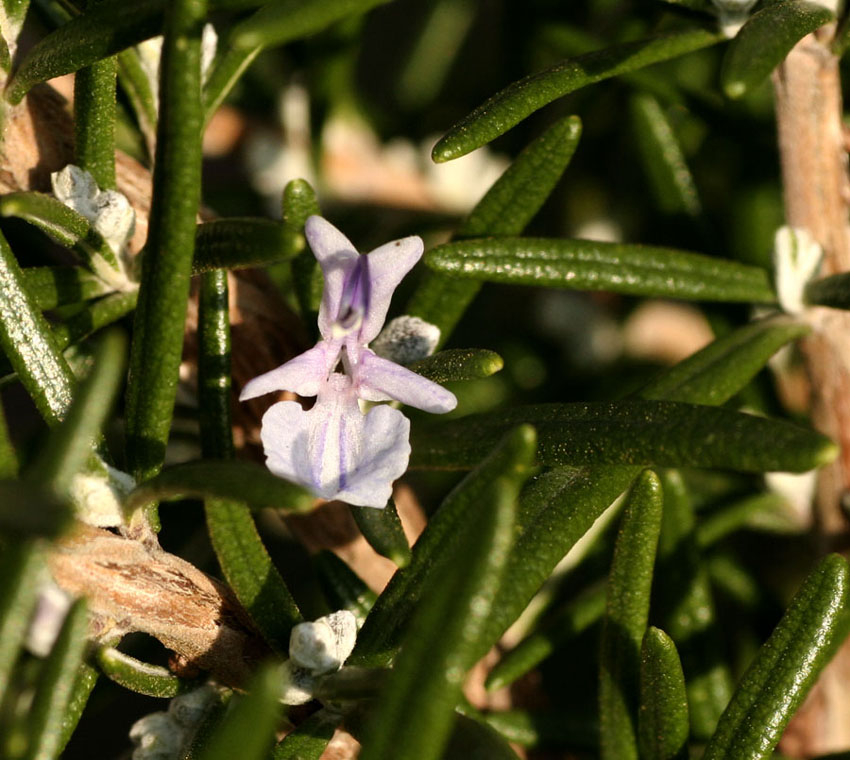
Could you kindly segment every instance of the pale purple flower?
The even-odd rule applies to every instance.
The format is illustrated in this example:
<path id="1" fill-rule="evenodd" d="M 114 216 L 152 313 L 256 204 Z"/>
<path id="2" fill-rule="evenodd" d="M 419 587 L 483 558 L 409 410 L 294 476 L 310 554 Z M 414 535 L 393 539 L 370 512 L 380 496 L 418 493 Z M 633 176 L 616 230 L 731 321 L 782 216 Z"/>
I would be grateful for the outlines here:
<path id="1" fill-rule="evenodd" d="M 285 401 L 273 405 L 263 417 L 261 436 L 269 469 L 275 474 L 303 485 L 324 499 L 339 499 L 358 506 L 384 507 L 392 494 L 392 482 L 405 472 L 410 454 L 409 422 L 400 411 L 384 404 L 361 413 L 359 401 L 397 401 L 434 413 L 448 412 L 457 405 L 453 393 L 403 367 L 376 355 L 367 346 L 382 329 L 394 289 L 423 254 L 423 242 L 417 235 L 388 243 L 361 256 L 345 236 L 323 218 L 311 215 L 305 226 L 306 236 L 324 274 L 324 291 L 317 322 L 322 338 L 317 345 L 278 368 L 251 380 L 242 390 L 240 401 L 286 389 L 305 397 L 317 397 L 314 406 L 307 412 L 297 402 Z"/>

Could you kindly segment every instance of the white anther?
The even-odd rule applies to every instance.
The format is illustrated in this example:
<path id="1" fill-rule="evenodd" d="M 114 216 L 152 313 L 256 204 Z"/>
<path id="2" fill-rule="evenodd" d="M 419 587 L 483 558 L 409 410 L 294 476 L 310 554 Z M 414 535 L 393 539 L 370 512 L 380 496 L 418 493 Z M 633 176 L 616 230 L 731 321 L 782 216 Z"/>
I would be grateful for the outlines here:
<path id="1" fill-rule="evenodd" d="M 406 365 L 431 355 L 435 349 L 439 341 L 441 333 L 439 327 L 414 316 L 402 315 L 390 321 L 370 345 L 371 349 L 378 355 L 395 363 Z"/>
<path id="2" fill-rule="evenodd" d="M 822 248 L 806 229 L 783 226 L 776 231 L 773 255 L 775 274 L 775 284 L 781 308 L 787 313 L 798 314 L 805 310 L 804 291 L 806 285 L 817 272 L 823 255 Z"/>

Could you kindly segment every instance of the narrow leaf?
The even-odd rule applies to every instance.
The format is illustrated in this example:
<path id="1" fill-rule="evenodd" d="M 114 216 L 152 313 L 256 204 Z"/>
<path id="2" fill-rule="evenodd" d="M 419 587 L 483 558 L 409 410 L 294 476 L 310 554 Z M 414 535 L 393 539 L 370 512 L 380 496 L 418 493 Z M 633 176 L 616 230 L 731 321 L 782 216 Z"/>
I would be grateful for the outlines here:
<path id="1" fill-rule="evenodd" d="M 43 665 L 31 707 L 27 715 L 29 745 L 24 760 L 45 760 L 57 756 L 63 737 L 63 718 L 72 696 L 84 653 L 88 623 L 85 599 L 79 599 L 70 608 L 55 644 Z"/>
<path id="2" fill-rule="evenodd" d="M 324 280 L 316 258 L 306 246 L 306 240 L 301 253 L 292 260 L 291 265 L 292 278 L 296 296 L 303 320 L 311 326 L 315 323 L 322 297 Z M 311 215 L 320 213 L 317 198 L 314 190 L 306 180 L 298 179 L 290 181 L 285 187 L 282 198 L 282 221 L 291 234 L 303 235 L 306 219 Z"/>
<path id="3" fill-rule="evenodd" d="M 141 283 L 134 325 L 129 382 L 126 403 L 127 459 L 136 480 L 144 480 L 156 474 L 161 467 L 172 419 L 182 347 L 195 238 L 196 216 L 200 200 L 202 115 L 200 93 L 200 40 L 206 9 L 206 0 L 176 0 L 167 5 L 160 80 L 160 110 L 149 233 L 142 259 Z M 124 9 L 122 21 L 133 16 L 138 4 Z"/>
<path id="4" fill-rule="evenodd" d="M 406 537 L 393 499 L 391 498 L 384 509 L 376 509 L 364 507 L 351 507 L 351 513 L 361 532 L 373 549 L 379 554 L 389 559 L 399 567 L 405 567 L 409 562 L 412 554 Z"/>
<path id="5" fill-rule="evenodd" d="M 256 218 L 225 218 L 204 223 L 197 227 L 196 248 L 191 271 L 196 274 L 216 268 L 236 269 L 264 266 L 291 258 L 303 251 L 304 241 L 302 234 L 294 233 L 284 224 L 276 221 Z"/>
<path id="6" fill-rule="evenodd" d="M 117 321 L 131 312 L 136 306 L 138 293 L 135 291 L 114 293 L 102 298 L 91 301 L 89 305 L 77 312 L 66 321 L 58 323 L 53 327 L 53 339 L 58 348 L 62 350 L 83 340 L 98 330 Z"/>
<path id="7" fill-rule="evenodd" d="M 601 290 L 626 294 L 698 300 L 764 303 L 774 303 L 776 298 L 768 273 L 762 268 L 684 251 L 646 246 L 573 239 L 519 238 L 504 237 L 472 239 L 440 245 L 428 252 L 425 261 L 430 268 L 453 276 L 489 281 L 580 290 Z"/>
<path id="8" fill-rule="evenodd" d="M 96 62 L 79 70 L 74 78 L 74 117 L 75 157 L 77 165 L 90 172 L 101 189 L 115 189 L 115 135 L 117 59 L 113 56 Z M 88 0 L 88 8 L 99 4 L 92 0 Z"/>
<path id="9" fill-rule="evenodd" d="M 630 102 L 631 114 L 634 125 L 634 133 L 643 165 L 661 210 L 669 214 L 685 214 L 696 219 L 700 216 L 702 209 L 696 186 L 676 135 L 664 111 L 656 98 L 644 93 L 633 95 Z"/>
<path id="10" fill-rule="evenodd" d="M 745 757 L 754 760 L 771 757 L 786 725 L 847 633 L 848 623 L 847 607 L 850 578 L 847 562 L 838 555 L 829 555 L 806 579 L 777 626 L 741 680 L 704 754 L 705 760 L 718 760 L 730 757 Z"/>
<path id="11" fill-rule="evenodd" d="M 207 124 L 235 84 L 244 72 L 262 50 L 261 44 L 253 48 L 235 47 L 228 41 L 228 46 L 222 55 L 217 55 L 204 84 L 203 99 L 205 118 Z"/>
<path id="12" fill-rule="evenodd" d="M 249 49 L 279 45 L 314 34 L 344 18 L 363 13 L 389 0 L 274 0 L 235 27 L 231 36 L 234 46 Z"/>
<path id="13" fill-rule="evenodd" d="M 237 757 L 241 760 L 266 760 L 274 738 L 274 734 L 281 710 L 279 699 L 284 676 L 280 666 L 267 665 L 258 672 L 249 686 L 248 693 L 238 699 L 213 733 L 200 755 L 200 760 L 231 760 Z"/>
<path id="14" fill-rule="evenodd" d="M 0 405 L 0 481 L 9 478 L 13 478 L 17 475 L 19 468 L 18 456 L 9 434 L 9 430 L 5 413 Z"/>
<path id="15" fill-rule="evenodd" d="M 837 454 L 837 447 L 827 438 L 813 431 L 782 420 L 773 420 L 727 409 L 672 402 L 627 400 L 616 402 L 590 402 L 536 405 L 471 416 L 432 426 L 415 436 L 411 466 L 454 468 L 469 467 L 480 461 L 508 429 L 523 423 L 535 425 L 539 436 L 538 463 L 550 466 L 568 465 L 611 464 L 709 467 L 759 472 L 768 471 L 803 472 L 832 461 Z"/>
<path id="16" fill-rule="evenodd" d="M 369 588 L 366 584 L 344 561 L 328 550 L 322 550 L 315 555 L 314 560 L 320 586 L 330 609 L 337 610 L 346 609 L 354 614 L 360 629 L 377 598 L 377 594 Z"/>
<path id="17" fill-rule="evenodd" d="M 456 714 L 452 731 L 448 743 L 442 756 L 443 760 L 474 760 L 478 758 L 489 760 L 519 760 L 518 756 L 503 738 L 489 725 L 481 721 L 462 715 Z"/>
<path id="18" fill-rule="evenodd" d="M 266 639 L 274 649 L 283 654 L 288 653 L 288 639 L 291 627 L 301 619 L 296 603 L 273 563 L 260 537 L 244 500 L 244 489 L 238 477 L 231 481 L 233 488 L 229 499 L 208 498 L 205 503 L 208 530 L 213 547 L 227 581 Z M 228 280 L 226 272 L 218 270 L 202 275 L 199 303 L 199 362 L 198 385 L 203 455 L 223 458 L 215 467 L 238 464 L 230 460 L 233 454 L 231 407 L 231 378 L 229 304 Z M 289 487 L 288 494 L 295 492 L 307 503 L 312 503 L 313 499 L 294 487 Z M 271 473 L 261 467 L 261 478 L 267 482 Z M 284 485 L 281 481 L 274 485 L 279 489 Z"/>
<path id="19" fill-rule="evenodd" d="M 77 726 L 93 689 L 98 679 L 98 670 L 83 662 L 80 667 L 63 716 L 57 748 L 59 752 L 63 751 Z"/>
<path id="20" fill-rule="evenodd" d="M 238 461 L 198 460 L 168 467 L 153 478 L 143 482 L 127 497 L 126 508 L 131 511 L 146 503 L 161 500 L 169 501 L 191 498 L 213 498 L 243 501 L 256 509 L 267 508 L 281 509 L 290 512 L 300 512 L 309 510 L 315 501 L 314 497 L 303 489 L 271 474 L 266 468 L 253 462 Z"/>
<path id="21" fill-rule="evenodd" d="M 0 533 L 18 538 L 38 536 L 48 538 L 57 538 L 68 528 L 73 516 L 73 511 L 70 504 L 51 490 L 46 490 L 41 483 L 36 483 L 19 480 L 0 481 Z"/>
<path id="22" fill-rule="evenodd" d="M 403 630 L 418 604 L 423 580 L 447 565 L 457 546 L 462 527 L 478 505 L 492 498 L 492 485 L 499 477 L 511 476 L 521 483 L 529 476 L 537 439 L 532 428 L 525 426 L 509 432 L 489 456 L 450 493 L 430 520 L 414 547 L 410 564 L 395 573 L 387 587 L 378 598 L 358 636 L 357 644 L 349 663 L 360 665 L 385 665 L 391 661 Z"/>
<path id="23" fill-rule="evenodd" d="M 117 56 L 118 64 L 118 76 L 122 89 L 127 97 L 134 112 L 141 132 L 144 137 L 149 155 L 154 155 L 155 151 L 157 120 L 157 110 L 156 97 L 147 74 L 142 66 L 137 49 L 132 48 L 121 51 Z"/>
<path id="24" fill-rule="evenodd" d="M 637 711 L 641 645 L 647 624 L 655 554 L 661 522 L 663 496 L 659 479 L 652 471 L 645 471 L 633 485 L 621 520 L 608 582 L 606 614 L 603 621 L 600 649 L 599 691 L 601 754 L 602 759 L 625 760 L 638 757 L 637 730 Z"/>
<path id="25" fill-rule="evenodd" d="M 721 85 L 726 95 L 731 98 L 740 98 L 751 91 L 765 80 L 774 68 L 780 64 L 798 41 L 835 18 L 833 11 L 821 4 L 804 0 L 778 0 L 761 6 L 760 10 L 752 14 L 733 40 L 731 40 L 724 56 L 721 74 Z"/>
<path id="26" fill-rule="evenodd" d="M 664 497 L 664 510 L 659 544 L 655 594 L 658 613 L 664 621 L 665 628 L 679 649 L 686 678 L 691 730 L 694 739 L 705 740 L 711 735 L 722 712 L 728 703 L 732 688 L 731 678 L 723 654 L 723 643 L 716 623 L 714 605 L 706 567 L 696 543 L 694 511 L 680 474 L 674 471 L 663 473 Z"/>
<path id="27" fill-rule="evenodd" d="M 531 670 L 556 651 L 561 648 L 601 619 L 606 609 L 606 596 L 604 587 L 600 585 L 593 588 L 573 599 L 552 615 L 545 625 L 525 638 L 511 650 L 505 654 L 488 675 L 486 683 L 488 690 L 493 691 L 508 686 Z"/>
<path id="28" fill-rule="evenodd" d="M 15 258 L 5 239 L 0 234 L 0 345 L 43 418 L 49 423 L 55 423 L 63 417 L 70 403 L 74 381 L 73 374 L 58 349 L 49 326 L 25 290 L 25 281 Z"/>
<path id="29" fill-rule="evenodd" d="M 459 122 L 437 143 L 432 152 L 433 161 L 442 162 L 462 156 L 488 143 L 510 129 L 539 108 L 582 87 L 663 61 L 679 57 L 693 51 L 715 44 L 724 39 L 717 33 L 696 28 L 623 44 L 566 60 L 554 66 L 513 83 L 492 97 Z"/>
<path id="30" fill-rule="evenodd" d="M 571 160 L 581 135 L 581 123 L 578 117 L 570 116 L 557 122 L 525 148 L 477 204 L 457 233 L 458 238 L 485 235 L 519 235 L 539 210 L 551 193 Z M 441 344 L 445 342 L 481 287 L 479 283 L 450 277 L 442 273 L 427 271 L 408 305 L 407 312 L 437 326 L 441 329 Z"/>
<path id="31" fill-rule="evenodd" d="M 841 273 L 812 281 L 807 284 L 805 290 L 805 299 L 808 304 L 827 306 L 839 309 L 850 309 L 850 273 Z"/>
<path id="32" fill-rule="evenodd" d="M 649 627 L 643 639 L 641 658 L 639 731 L 640 753 L 641 760 L 686 760 L 689 729 L 688 708 L 684 677 L 680 660 L 672 639 L 658 628 Z"/>
<path id="33" fill-rule="evenodd" d="M 41 581 L 41 572 L 45 562 L 44 553 L 31 541 L 4 541 L 0 555 L 0 703 L 11 681 L 11 674 L 26 636 L 31 614 L 36 603 Z"/>
<path id="34" fill-rule="evenodd" d="M 482 626 L 494 601 L 511 546 L 513 535 L 517 486 L 506 479 L 500 479 L 493 489 L 494 501 L 478 507 L 474 519 L 469 520 L 450 566 L 432 576 L 423 592 L 421 605 L 414 616 L 387 685 L 379 697 L 375 715 L 364 733 L 361 760 L 377 760 L 392 757 L 396 760 L 438 760 L 448 738 L 454 710 L 466 672 L 477 660 Z"/>
<path id="35" fill-rule="evenodd" d="M 271 756 L 271 760 L 320 760 L 342 719 L 338 712 L 326 709 L 322 709 L 312 715 L 305 720 L 292 732 L 285 737 L 274 749 Z"/>
<path id="36" fill-rule="evenodd" d="M 101 647 L 96 654 L 96 661 L 101 670 L 109 679 L 134 692 L 157 698 L 172 698 L 198 687 L 198 682 L 179 678 L 171 673 L 168 669 L 143 662 L 112 647 Z"/>
<path id="37" fill-rule="evenodd" d="M 409 365 L 409 369 L 435 382 L 442 384 L 455 381 L 479 379 L 491 376 L 502 369 L 504 365 L 503 359 L 495 352 L 483 349 L 447 349 L 439 352 L 429 357 L 417 361 Z"/>
<path id="38" fill-rule="evenodd" d="M 706 548 L 715 544 L 731 533 L 747 528 L 771 531 L 782 533 L 793 533 L 799 531 L 800 527 L 789 514 L 787 502 L 783 496 L 773 492 L 766 492 L 735 501 L 716 510 L 702 519 L 697 529 L 696 538 L 700 547 Z"/>
<path id="39" fill-rule="evenodd" d="M 13 104 L 19 103 L 33 86 L 58 76 L 74 72 L 97 61 L 104 59 L 124 49 L 161 33 L 163 8 L 168 4 L 163 0 L 149 0 L 145 2 L 128 4 L 124 2 L 103 2 L 61 26 L 38 42 L 26 55 L 6 85 L 6 98 Z"/>
<path id="40" fill-rule="evenodd" d="M 598 752 L 599 741 L 599 728 L 595 721 L 584 716 L 567 713 L 562 710 L 534 711 L 515 709 L 506 711 L 491 712 L 486 715 L 487 722 L 509 741 L 520 746 L 532 748 L 552 746 L 567 747 L 584 750 L 589 754 Z"/>
<path id="41" fill-rule="evenodd" d="M 82 267 L 58 266 L 56 267 L 35 267 L 21 270 L 24 286 L 35 306 L 40 309 L 52 309 L 58 306 L 89 300 L 111 292 L 111 287 L 102 280 Z"/>

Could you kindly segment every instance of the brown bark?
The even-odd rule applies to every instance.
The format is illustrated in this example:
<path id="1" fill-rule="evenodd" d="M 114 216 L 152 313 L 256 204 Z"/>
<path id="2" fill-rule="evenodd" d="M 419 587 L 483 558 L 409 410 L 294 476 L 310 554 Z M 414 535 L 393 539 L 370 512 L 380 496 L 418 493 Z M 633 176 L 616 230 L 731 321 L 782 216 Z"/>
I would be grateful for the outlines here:
<path id="1" fill-rule="evenodd" d="M 787 224 L 808 229 L 824 249 L 822 275 L 850 271 L 850 224 L 847 219 L 850 184 L 843 123 L 839 61 L 829 48 L 834 29 L 827 27 L 801 40 L 773 75 L 786 216 Z M 817 553 L 847 547 L 848 524 L 840 503 L 850 487 L 850 313 L 814 308 L 807 315 L 813 327 L 812 335 L 801 343 L 811 384 L 811 416 L 816 427 L 839 443 L 842 451 L 835 462 L 821 470 L 812 517 L 813 534 Z M 850 647 L 845 645 L 825 671 L 788 728 L 780 746 L 784 753 L 805 758 L 850 747 L 850 678 Z"/>

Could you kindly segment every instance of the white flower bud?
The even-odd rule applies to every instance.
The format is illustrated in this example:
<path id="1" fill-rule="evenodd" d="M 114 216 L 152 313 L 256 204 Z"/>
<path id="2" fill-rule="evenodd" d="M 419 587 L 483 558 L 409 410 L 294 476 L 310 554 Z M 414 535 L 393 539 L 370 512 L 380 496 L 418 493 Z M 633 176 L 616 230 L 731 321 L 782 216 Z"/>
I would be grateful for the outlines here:
<path id="1" fill-rule="evenodd" d="M 718 10 L 719 25 L 722 33 L 728 38 L 734 37 L 747 20 L 749 16 L 749 12 L 757 0 L 713 0 L 715 6 Z"/>
<path id="2" fill-rule="evenodd" d="M 33 654 L 40 657 L 46 657 L 52 649 L 72 602 L 72 597 L 58 586 L 51 578 L 46 578 L 40 590 L 34 611 L 30 620 L 26 636 L 26 647 Z"/>
<path id="3" fill-rule="evenodd" d="M 785 312 L 792 314 L 799 314 L 805 310 L 804 294 L 805 286 L 818 271 L 823 253 L 821 247 L 806 229 L 783 226 L 776 231 L 773 256 L 775 272 L 775 283 L 780 305 Z"/>
<path id="4" fill-rule="evenodd" d="M 147 715 L 135 722 L 130 730 L 129 737 L 136 746 L 132 755 L 132 760 L 174 760 L 180 748 L 183 738 L 183 730 L 167 712 L 156 712 Z"/>
<path id="5" fill-rule="evenodd" d="M 417 317 L 404 315 L 391 320 L 369 346 L 378 355 L 393 362 L 404 365 L 408 364 L 431 355 L 435 349 L 440 339 L 440 328 Z"/>
<path id="6" fill-rule="evenodd" d="M 292 629 L 289 650 L 291 660 L 295 666 L 306 668 L 312 675 L 321 675 L 339 670 L 354 648 L 357 630 L 355 616 L 350 611 L 342 610 L 320 618 L 315 621 L 298 624 Z"/>
<path id="7" fill-rule="evenodd" d="M 76 517 L 86 523 L 95 527 L 117 527 L 123 524 L 123 515 L 122 504 L 125 497 L 135 487 L 135 482 L 131 476 L 98 460 L 99 469 L 79 473 L 73 477 L 71 484 L 71 499 L 76 509 Z"/>
<path id="8" fill-rule="evenodd" d="M 219 692 L 215 687 L 209 684 L 205 685 L 174 698 L 169 702 L 168 714 L 176 723 L 185 728 L 190 728 L 198 724 L 203 718 L 210 704 Z"/>

